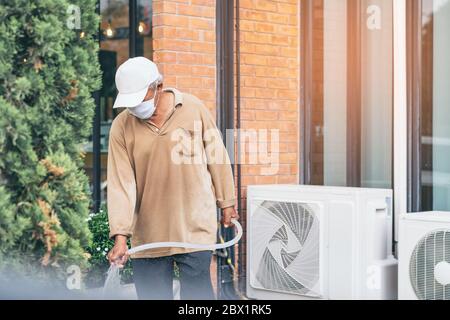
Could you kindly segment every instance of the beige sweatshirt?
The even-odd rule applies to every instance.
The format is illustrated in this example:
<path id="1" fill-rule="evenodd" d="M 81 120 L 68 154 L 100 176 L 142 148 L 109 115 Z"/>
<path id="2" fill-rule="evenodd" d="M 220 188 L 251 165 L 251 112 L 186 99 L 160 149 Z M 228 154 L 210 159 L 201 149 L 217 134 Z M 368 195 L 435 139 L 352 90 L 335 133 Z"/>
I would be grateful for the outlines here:
<path id="1" fill-rule="evenodd" d="M 171 241 L 205 244 L 216 244 L 217 223 L 216 206 L 223 208 L 234 206 L 236 202 L 233 177 L 229 158 L 214 120 L 205 105 L 196 97 L 173 88 L 163 89 L 174 94 L 174 107 L 164 123 L 159 129 L 147 120 L 141 120 L 124 110 L 113 121 L 110 132 L 107 172 L 107 201 L 110 231 L 110 237 L 120 234 L 131 237 L 132 247 L 147 243 Z M 169 248 L 160 248 L 137 253 L 131 258 L 156 257 L 196 251 L 199 249 Z"/>

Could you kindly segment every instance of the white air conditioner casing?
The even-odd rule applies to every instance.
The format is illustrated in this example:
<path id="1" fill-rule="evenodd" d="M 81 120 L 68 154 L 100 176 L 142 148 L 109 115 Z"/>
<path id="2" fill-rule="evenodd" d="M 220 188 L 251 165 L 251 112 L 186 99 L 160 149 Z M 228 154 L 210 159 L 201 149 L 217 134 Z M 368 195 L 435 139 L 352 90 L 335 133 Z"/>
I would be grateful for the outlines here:
<path id="1" fill-rule="evenodd" d="M 247 187 L 247 296 L 256 299 L 397 299 L 397 260 L 392 257 L 392 190 L 376 189 L 290 185 L 260 185 Z"/>
<path id="2" fill-rule="evenodd" d="M 450 300 L 450 212 L 424 212 L 420 213 L 411 213 L 402 215 L 399 220 L 399 243 L 398 247 L 399 251 L 399 299 L 406 300 L 414 300 L 418 299 L 423 300 Z"/>

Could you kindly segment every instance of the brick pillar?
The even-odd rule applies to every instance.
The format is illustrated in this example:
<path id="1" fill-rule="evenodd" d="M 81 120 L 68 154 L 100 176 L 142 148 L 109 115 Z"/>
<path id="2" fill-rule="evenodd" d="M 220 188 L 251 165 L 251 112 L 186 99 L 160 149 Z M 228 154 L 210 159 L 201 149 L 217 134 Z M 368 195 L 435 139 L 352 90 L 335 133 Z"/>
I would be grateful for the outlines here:
<path id="1" fill-rule="evenodd" d="M 299 133 L 299 18 L 300 0 L 240 0 L 241 50 L 241 109 L 242 129 L 280 129 L 279 171 L 272 175 L 261 175 L 261 168 L 267 165 L 242 164 L 243 207 L 242 220 L 245 229 L 245 216 L 246 186 L 250 184 L 285 183 L 298 183 Z M 203 101 L 214 115 L 216 110 L 216 71 L 215 0 L 153 0 L 153 24 L 154 58 L 165 78 L 165 86 L 173 86 L 197 96 Z M 212 274 L 215 278 L 215 265 L 212 264 Z M 242 149 L 244 156 L 248 160 L 248 153 Z M 240 244 L 245 247 L 245 236 Z M 245 264 L 245 257 L 239 263 Z"/>
<path id="2" fill-rule="evenodd" d="M 275 174 L 263 175 L 260 169 L 268 165 L 258 165 L 246 164 L 242 165 L 242 201 L 243 209 L 240 215 L 245 230 L 246 210 L 246 186 L 254 184 L 269 184 L 298 183 L 299 135 L 299 109 L 300 105 L 299 74 L 299 61 L 300 57 L 299 46 L 300 31 L 299 20 L 300 0 L 240 0 L 240 40 L 241 62 L 241 129 L 279 129 L 279 171 Z M 242 149 L 243 156 L 247 162 L 250 155 L 248 147 Z M 246 258 L 244 253 L 243 260 L 239 262 L 245 270 Z M 247 246 L 244 237 L 241 244 L 245 253 Z"/>
<path id="3" fill-rule="evenodd" d="M 158 65 L 165 78 L 165 86 L 172 86 L 195 95 L 202 100 L 215 115 L 216 97 L 216 85 L 215 76 L 216 62 L 215 9 L 215 0 L 153 0 L 153 27 L 154 49 L 154 60 Z"/>
<path id="4" fill-rule="evenodd" d="M 154 60 L 164 77 L 164 87 L 172 86 L 182 91 L 190 93 L 202 100 L 215 117 L 216 111 L 216 46 L 215 23 L 215 0 L 153 0 L 153 30 Z M 211 273 L 213 286 L 216 292 L 216 264 L 214 259 L 211 265 Z"/>
<path id="5" fill-rule="evenodd" d="M 280 166 L 278 174 L 267 176 L 261 175 L 260 166 L 243 165 L 243 184 L 290 183 L 298 183 L 299 101 L 299 0 L 240 0 L 241 54 L 241 111 L 242 128 L 267 129 L 280 129 Z"/>

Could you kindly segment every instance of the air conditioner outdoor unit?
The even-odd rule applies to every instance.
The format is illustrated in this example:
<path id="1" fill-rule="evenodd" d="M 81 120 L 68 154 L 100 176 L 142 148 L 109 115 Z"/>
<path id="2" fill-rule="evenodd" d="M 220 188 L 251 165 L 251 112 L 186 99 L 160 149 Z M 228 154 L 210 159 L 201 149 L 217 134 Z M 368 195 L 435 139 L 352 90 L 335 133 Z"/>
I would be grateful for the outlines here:
<path id="1" fill-rule="evenodd" d="M 450 300 L 450 212 L 425 212 L 421 213 L 413 213 L 402 215 L 399 220 L 399 299 L 408 300 Z"/>
<path id="2" fill-rule="evenodd" d="M 392 257 L 392 190 L 337 187 L 290 185 L 261 185 L 247 187 L 247 297 L 259 299 L 397 299 L 397 260 Z"/>

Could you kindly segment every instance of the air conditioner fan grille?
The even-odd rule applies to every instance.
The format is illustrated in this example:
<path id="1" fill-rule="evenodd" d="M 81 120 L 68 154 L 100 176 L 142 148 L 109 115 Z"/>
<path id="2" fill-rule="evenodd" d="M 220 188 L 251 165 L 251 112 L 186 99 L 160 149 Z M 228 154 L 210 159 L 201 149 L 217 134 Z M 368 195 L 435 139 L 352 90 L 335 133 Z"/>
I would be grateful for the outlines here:
<path id="1" fill-rule="evenodd" d="M 450 300 L 450 285 L 443 285 L 436 281 L 434 273 L 435 266 L 439 263 L 443 261 L 450 263 L 450 230 L 437 230 L 429 233 L 422 238 L 417 244 L 412 254 L 410 261 L 410 281 L 417 297 L 421 300 Z"/>

